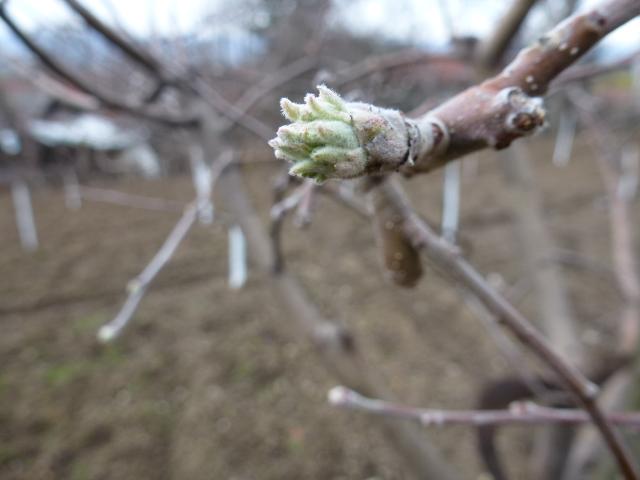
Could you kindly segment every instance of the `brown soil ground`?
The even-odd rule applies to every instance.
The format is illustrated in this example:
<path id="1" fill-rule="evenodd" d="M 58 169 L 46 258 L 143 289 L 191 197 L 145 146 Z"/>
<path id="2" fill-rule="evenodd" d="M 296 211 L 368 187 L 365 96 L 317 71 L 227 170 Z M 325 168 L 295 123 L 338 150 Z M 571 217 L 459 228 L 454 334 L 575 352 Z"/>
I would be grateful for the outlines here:
<path id="1" fill-rule="evenodd" d="M 55 188 L 40 188 L 33 196 L 42 249 L 31 255 L 20 251 L 8 190 L 0 191 L 0 479 L 120 479 L 408 479 L 401 460 L 385 442 L 373 416 L 328 407 L 325 393 L 336 383 L 308 344 L 290 333 L 292 322 L 267 286 L 268 276 L 252 268 L 247 286 L 238 292 L 227 289 L 227 244 L 225 223 L 195 227 L 143 300 L 131 326 L 115 344 L 105 347 L 95 342 L 96 329 L 115 314 L 125 297 L 124 285 L 145 266 L 176 221 L 177 215 L 88 202 L 78 211 L 65 210 L 63 194 Z M 287 224 L 284 235 L 288 262 L 327 317 L 340 318 L 353 330 L 372 369 L 378 369 L 395 395 L 406 403 L 439 408 L 470 408 L 484 382 L 509 371 L 509 363 L 448 281 L 428 267 L 424 280 L 413 291 L 402 291 L 383 282 L 369 224 L 321 196 L 312 225 L 302 232 Z M 541 180 L 546 216 L 558 246 L 610 266 L 608 223 L 600 179 L 588 150 L 580 148 L 569 167 L 559 169 L 549 165 L 549 146 L 536 146 L 536 174 Z M 483 272 L 499 273 L 507 283 L 525 285 L 517 304 L 530 315 L 536 315 L 535 304 L 518 258 L 518 247 L 503 179 L 495 154 L 480 157 L 477 174 L 464 176 L 462 234 L 472 262 Z M 597 348 L 615 320 L 615 288 L 609 276 L 568 269 L 564 271 L 586 346 Z M 483 470 L 476 457 L 473 431 L 457 427 L 424 432 L 469 479 Z M 101 183 L 108 188 L 188 202 L 193 190 L 187 177 L 155 182 L 129 181 Z M 412 198 L 428 219 L 438 221 L 441 202 L 440 173 L 408 182 Z M 523 469 L 532 431 L 513 427 L 500 441 L 517 454 L 513 472 Z M 270 194 L 263 181 L 276 171 L 259 165 L 248 178 L 256 204 L 266 216 Z"/>

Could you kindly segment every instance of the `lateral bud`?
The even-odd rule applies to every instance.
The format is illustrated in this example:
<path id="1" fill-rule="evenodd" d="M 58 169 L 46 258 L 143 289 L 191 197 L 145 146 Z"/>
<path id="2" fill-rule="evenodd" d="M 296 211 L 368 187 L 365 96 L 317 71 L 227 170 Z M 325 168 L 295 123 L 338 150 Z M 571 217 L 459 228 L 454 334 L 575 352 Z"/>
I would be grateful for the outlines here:
<path id="1" fill-rule="evenodd" d="M 388 198 L 385 189 L 373 187 L 369 195 L 374 210 L 373 222 L 376 241 L 381 260 L 385 270 L 385 277 L 392 282 L 401 287 L 410 288 L 414 287 L 422 276 L 423 272 L 419 253 L 408 238 L 403 228 L 403 217 L 401 208 Z"/>

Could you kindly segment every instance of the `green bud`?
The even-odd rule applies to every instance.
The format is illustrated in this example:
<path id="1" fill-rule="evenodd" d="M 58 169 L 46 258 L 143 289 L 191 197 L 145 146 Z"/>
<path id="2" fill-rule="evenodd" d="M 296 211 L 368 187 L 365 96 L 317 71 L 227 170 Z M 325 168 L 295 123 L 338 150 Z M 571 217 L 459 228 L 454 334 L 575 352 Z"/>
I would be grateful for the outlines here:
<path id="1" fill-rule="evenodd" d="M 276 158 L 282 159 L 294 163 L 307 160 L 308 158 L 308 153 L 302 151 L 296 147 L 283 145 L 279 147 L 275 150 L 275 154 Z"/>
<path id="2" fill-rule="evenodd" d="M 332 167 L 329 165 L 318 163 L 311 160 L 303 160 L 305 161 L 297 162 L 290 170 L 290 174 L 315 180 L 316 182 L 321 183 L 327 179 L 332 174 Z"/>
<path id="3" fill-rule="evenodd" d="M 282 111 L 283 116 L 289 120 L 293 122 L 297 121 L 301 118 L 302 110 L 301 106 L 298 105 L 285 98 L 282 98 L 280 103 Z"/>
<path id="4" fill-rule="evenodd" d="M 347 104 L 342 99 L 336 92 L 334 92 L 324 85 L 319 85 L 318 87 L 320 99 L 329 104 L 333 105 L 337 110 L 346 111 Z"/>
<path id="5" fill-rule="evenodd" d="M 307 94 L 303 104 L 296 104 L 284 98 L 280 103 L 283 114 L 292 124 L 278 128 L 277 137 L 269 142 L 277 157 L 294 163 L 289 174 L 315 179 L 318 183 L 330 178 L 352 178 L 364 175 L 369 170 L 385 171 L 396 168 L 406 157 L 408 134 L 402 115 L 396 111 L 381 109 L 370 105 L 346 102 L 336 93 L 321 84 L 318 88 L 319 95 Z"/>
<path id="6" fill-rule="evenodd" d="M 316 162 L 321 163 L 327 164 L 335 166 L 338 162 L 343 162 L 349 160 L 348 154 L 350 150 L 342 148 L 331 146 L 326 146 L 315 149 L 311 154 L 311 159 Z"/>

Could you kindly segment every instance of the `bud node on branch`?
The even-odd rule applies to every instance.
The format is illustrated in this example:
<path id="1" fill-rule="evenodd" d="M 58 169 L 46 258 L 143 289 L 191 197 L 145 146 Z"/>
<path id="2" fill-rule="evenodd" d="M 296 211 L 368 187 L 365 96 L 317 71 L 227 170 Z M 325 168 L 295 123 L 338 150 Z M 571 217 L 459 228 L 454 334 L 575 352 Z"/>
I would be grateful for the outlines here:
<path id="1" fill-rule="evenodd" d="M 510 111 L 507 115 L 505 121 L 506 128 L 504 138 L 501 142 L 495 144 L 494 147 L 498 149 L 508 147 L 513 139 L 532 133 L 536 130 L 544 126 L 546 113 L 544 109 L 542 99 L 538 97 L 531 97 L 518 88 L 505 88 L 498 94 L 506 96 L 506 103 Z"/>
<path id="2" fill-rule="evenodd" d="M 406 165 L 413 167 L 420 158 L 442 154 L 447 148 L 449 144 L 449 131 L 444 122 L 434 115 L 427 115 L 417 120 L 406 119 L 409 132 L 409 157 Z"/>

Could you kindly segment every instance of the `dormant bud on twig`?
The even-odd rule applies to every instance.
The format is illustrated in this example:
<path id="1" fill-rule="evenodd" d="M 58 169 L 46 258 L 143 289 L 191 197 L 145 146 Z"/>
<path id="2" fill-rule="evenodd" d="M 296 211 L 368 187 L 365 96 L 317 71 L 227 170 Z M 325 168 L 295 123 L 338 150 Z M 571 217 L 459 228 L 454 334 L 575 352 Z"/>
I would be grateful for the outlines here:
<path id="1" fill-rule="evenodd" d="M 269 145 L 274 148 L 276 157 L 293 163 L 289 174 L 312 179 L 319 183 L 329 178 L 352 178 L 364 175 L 368 172 L 394 170 L 406 159 L 409 140 L 409 129 L 404 117 L 400 112 L 376 107 L 368 104 L 346 102 L 336 93 L 325 86 L 319 85 L 319 95 L 307 94 L 304 104 L 296 104 L 285 98 L 281 100 L 282 113 L 292 124 L 280 127 L 275 138 L 270 141 Z"/>

